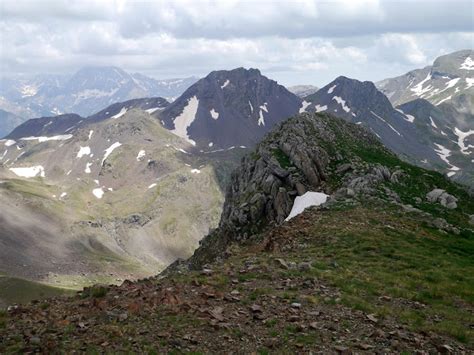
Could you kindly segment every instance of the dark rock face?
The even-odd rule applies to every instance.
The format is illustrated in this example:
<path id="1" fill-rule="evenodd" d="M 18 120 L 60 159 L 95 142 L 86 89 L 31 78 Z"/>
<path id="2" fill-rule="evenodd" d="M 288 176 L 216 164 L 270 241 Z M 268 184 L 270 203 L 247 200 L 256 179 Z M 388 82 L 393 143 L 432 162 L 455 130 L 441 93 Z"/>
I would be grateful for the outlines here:
<path id="1" fill-rule="evenodd" d="M 101 121 L 107 119 L 119 114 L 124 111 L 134 109 L 151 110 L 154 112 L 164 109 L 170 103 L 161 97 L 151 98 L 135 99 L 114 104 L 89 117 L 85 118 L 75 114 L 67 114 L 56 116 L 31 119 L 25 122 L 13 130 L 6 138 L 11 139 L 17 139 L 30 136 L 49 136 L 67 134 L 71 134 L 74 130 L 87 124 Z"/>
<path id="2" fill-rule="evenodd" d="M 450 177 L 458 182 L 472 186 L 474 183 L 474 166 L 471 161 L 474 156 L 474 149 L 469 147 L 474 145 L 474 135 L 467 135 L 463 140 L 464 149 L 462 151 L 459 142 L 459 136 L 455 133 L 464 132 L 468 132 L 473 129 L 474 115 L 460 111 L 461 105 L 455 107 L 451 104 L 443 103 L 439 106 L 435 106 L 425 99 L 417 99 L 396 107 L 405 113 L 415 117 L 414 124 L 418 139 L 421 143 L 428 147 L 437 148 L 439 144 L 450 151 L 448 159 L 451 164 L 459 168 L 459 170 L 454 170 L 446 162 L 442 162 L 440 166 L 450 173 Z M 461 95 L 457 98 L 465 97 Z"/>
<path id="3" fill-rule="evenodd" d="M 435 150 L 432 142 L 434 138 L 432 133 L 423 129 L 426 125 L 420 127 L 416 118 L 403 111 L 395 109 L 385 95 L 377 89 L 372 82 L 362 82 L 344 77 L 338 78 L 314 94 L 305 98 L 305 100 L 312 103 L 307 107 L 306 111 L 322 111 L 327 112 L 351 122 L 365 127 L 372 132 L 390 149 L 406 160 L 418 165 L 432 168 L 444 164 Z"/>
<path id="4" fill-rule="evenodd" d="M 218 256 L 230 241 L 245 239 L 251 235 L 259 233 L 266 227 L 280 224 L 288 217 L 296 197 L 308 191 L 324 192 L 334 199 L 347 199 L 359 194 L 369 195 L 375 192 L 374 185 L 382 181 L 395 181 L 400 175 L 401 171 L 391 171 L 386 167 L 376 164 L 367 164 L 345 146 L 345 142 L 356 146 L 367 147 L 393 156 L 374 136 L 362 128 L 348 123 L 339 118 L 323 114 L 312 114 L 304 113 L 281 124 L 262 141 L 253 152 L 243 158 L 240 168 L 234 172 L 227 193 L 219 228 L 203 239 L 201 245 L 189 262 L 190 267 L 198 266 L 213 256 Z"/>
<path id="5" fill-rule="evenodd" d="M 286 128 L 278 130 L 278 134 L 270 134 L 264 142 L 257 147 L 256 152 L 245 157 L 242 162 L 241 169 L 233 175 L 231 185 L 227 192 L 226 201 L 221 219 L 221 228 L 233 230 L 238 230 L 247 225 L 257 226 L 262 224 L 277 223 L 283 222 L 290 212 L 292 207 L 294 198 L 311 189 L 324 189 L 326 178 L 325 170 L 329 160 L 328 152 L 319 146 L 318 141 L 310 138 L 311 133 L 319 122 L 301 118 L 293 120 L 291 125 L 282 125 Z M 319 127 L 321 131 L 325 128 Z"/>
<path id="6" fill-rule="evenodd" d="M 154 97 L 152 98 L 148 98 L 134 99 L 123 102 L 113 104 L 91 116 L 87 118 L 91 122 L 95 122 L 104 120 L 120 113 L 124 109 L 128 110 L 135 109 L 148 110 L 152 113 L 162 110 L 167 107 L 169 103 L 166 99 L 159 97 Z"/>
<path id="7" fill-rule="evenodd" d="M 59 135 L 68 133 L 68 130 L 86 119 L 76 114 L 65 114 L 60 116 L 30 119 L 14 129 L 6 138 L 11 139 L 15 139 L 32 136 L 48 136 Z"/>
<path id="8" fill-rule="evenodd" d="M 196 104 L 197 99 L 197 108 L 192 113 L 193 117 L 186 126 L 186 132 L 188 137 L 203 149 L 210 150 L 242 145 L 253 146 L 278 123 L 296 114 L 301 106 L 301 100 L 278 83 L 261 75 L 260 70 L 239 68 L 231 71 L 214 71 L 193 85 L 168 107 L 157 115 L 164 123 L 165 127 L 171 130 L 176 129 L 176 120 L 190 104 L 191 99 Z"/>

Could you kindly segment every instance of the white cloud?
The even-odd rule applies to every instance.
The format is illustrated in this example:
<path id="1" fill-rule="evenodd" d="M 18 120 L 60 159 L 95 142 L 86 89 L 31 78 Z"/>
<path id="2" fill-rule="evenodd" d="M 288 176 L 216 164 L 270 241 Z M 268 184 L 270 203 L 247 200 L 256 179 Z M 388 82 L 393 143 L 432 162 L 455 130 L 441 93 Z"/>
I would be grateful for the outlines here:
<path id="1" fill-rule="evenodd" d="M 120 0 L 100 1 L 39 1 L 5 0 L 1 2 L 0 20 L 1 66 L 4 73 L 72 72 L 85 65 L 114 65 L 157 77 L 171 77 L 206 74 L 212 70 L 239 67 L 258 67 L 267 75 L 288 84 L 304 83 L 322 85 L 340 74 L 364 80 L 374 80 L 402 73 L 413 68 L 427 65 L 438 55 L 472 46 L 472 35 L 469 1 L 389 1 L 363 0 L 314 1 L 306 0 L 286 2 L 268 1 L 194 1 L 188 0 L 141 2 Z"/>

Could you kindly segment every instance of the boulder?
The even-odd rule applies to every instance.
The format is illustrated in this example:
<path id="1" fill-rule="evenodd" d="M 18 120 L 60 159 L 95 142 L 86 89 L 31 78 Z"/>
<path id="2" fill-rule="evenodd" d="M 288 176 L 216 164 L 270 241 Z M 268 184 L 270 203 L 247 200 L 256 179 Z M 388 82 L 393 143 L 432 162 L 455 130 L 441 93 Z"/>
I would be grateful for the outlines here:
<path id="1" fill-rule="evenodd" d="M 445 207 L 449 209 L 453 209 L 457 208 L 457 203 L 458 199 L 444 190 L 440 189 L 435 189 L 431 191 L 426 195 L 427 202 L 436 203 L 436 202 L 440 203 L 443 207 Z"/>

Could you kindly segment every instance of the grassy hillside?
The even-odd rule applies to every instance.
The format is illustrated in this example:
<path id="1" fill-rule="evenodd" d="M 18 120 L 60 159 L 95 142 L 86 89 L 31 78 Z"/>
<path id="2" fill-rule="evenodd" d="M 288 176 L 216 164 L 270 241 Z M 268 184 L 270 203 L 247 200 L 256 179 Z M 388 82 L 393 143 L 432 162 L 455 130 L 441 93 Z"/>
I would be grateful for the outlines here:
<path id="1" fill-rule="evenodd" d="M 76 291 L 60 288 L 58 288 L 27 280 L 0 275 L 0 309 L 5 308 L 9 305 L 20 303 L 26 303 L 33 300 L 65 295 L 71 295 Z"/>
<path id="2" fill-rule="evenodd" d="M 47 352 L 52 343 L 58 350 L 67 352 L 79 349 L 86 351 L 165 352 L 222 352 L 221 344 L 226 344 L 226 351 L 256 351 L 260 353 L 317 351 L 328 352 L 342 351 L 411 353 L 416 350 L 457 352 L 473 350 L 472 312 L 474 301 L 474 237 L 449 235 L 429 227 L 415 215 L 392 208 L 380 206 L 357 206 L 326 210 L 316 209 L 310 210 L 278 228 L 252 239 L 245 245 L 232 244 L 227 251 L 228 259 L 208 264 L 205 271 L 189 271 L 172 274 L 162 279 L 155 278 L 116 287 L 95 287 L 78 296 L 63 301 L 53 300 L 3 315 L 0 327 L 0 351 L 8 352 L 40 349 Z M 16 336 L 34 330 L 36 336 L 26 337 Z"/>

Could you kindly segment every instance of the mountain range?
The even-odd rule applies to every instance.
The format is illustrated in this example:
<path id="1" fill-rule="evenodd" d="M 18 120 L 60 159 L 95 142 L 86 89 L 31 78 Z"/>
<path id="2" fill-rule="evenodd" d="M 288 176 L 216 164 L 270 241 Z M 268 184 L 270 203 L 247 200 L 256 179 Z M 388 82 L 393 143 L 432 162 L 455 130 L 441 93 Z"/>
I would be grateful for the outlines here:
<path id="1" fill-rule="evenodd" d="M 474 116 L 468 113 L 461 113 L 452 104 L 447 102 L 436 107 L 424 99 L 417 99 L 394 108 L 387 97 L 370 82 L 362 82 L 344 77 L 340 77 L 335 80 L 317 92 L 304 98 L 303 105 L 306 111 L 315 112 L 329 112 L 348 121 L 365 127 L 371 131 L 388 147 L 404 159 L 420 166 L 445 172 L 448 176 L 472 186 L 474 179 L 474 170 L 472 162 L 474 155 L 471 142 L 474 137 Z"/>
<path id="2" fill-rule="evenodd" d="M 420 69 L 416 69 L 398 77 L 386 79 L 376 83 L 377 87 L 382 91 L 395 106 L 420 98 L 424 99 L 436 106 L 446 103 L 453 103 L 460 111 L 474 115 L 474 102 L 473 98 L 474 92 L 474 80 L 473 76 L 474 66 L 474 56 L 472 50 L 463 50 L 438 57 L 433 63 L 433 65 Z"/>
<path id="3" fill-rule="evenodd" d="M 391 352 L 464 353 L 473 350 L 470 308 L 472 296 L 474 201 L 465 189 L 442 175 L 404 162 L 382 144 L 375 134 L 362 127 L 327 113 L 302 113 L 278 124 L 241 162 L 229 181 L 221 218 L 188 260 L 176 260 L 162 274 L 133 282 L 127 279 L 117 286 L 98 284 L 84 289 L 70 298 L 58 297 L 10 307 L 0 314 L 0 352 L 47 352 L 52 349 L 68 353 L 76 350 L 126 352 L 193 352 L 220 353 L 224 343 L 226 352 L 262 352 L 383 353 Z M 186 141 L 172 134 L 143 111 L 133 110 L 119 118 L 101 121 L 97 132 L 78 131 L 64 142 L 75 140 L 62 154 L 81 152 L 82 163 L 93 158 L 82 147 L 88 143 L 104 147 L 117 138 L 128 142 L 103 158 L 101 149 L 94 149 L 93 154 L 101 153 L 100 186 L 115 187 L 93 202 L 86 214 L 96 215 L 99 210 L 133 209 L 133 204 L 141 201 L 139 209 L 150 208 L 150 200 L 140 197 L 145 187 L 135 180 L 156 178 L 164 169 L 159 164 L 154 172 L 144 172 L 147 158 L 163 154 L 176 155 L 177 149 L 167 149 L 166 144 L 192 148 Z M 77 238 L 101 267 L 111 268 L 120 261 L 105 253 L 115 243 L 130 256 L 136 253 L 145 257 L 162 252 L 163 244 L 155 245 L 139 230 L 147 225 L 147 219 L 137 216 L 126 218 L 128 224 L 136 224 L 128 239 L 123 234 L 123 229 L 104 220 L 90 220 L 84 227 L 95 231 Z M 184 193 L 210 193 L 205 180 L 191 182 L 198 174 L 187 174 L 179 161 L 171 158 L 187 182 L 171 179 L 169 190 L 157 189 L 155 203 L 169 195 L 181 195 L 180 183 L 192 185 Z M 43 194 L 15 181 L 8 181 L 10 193 L 20 196 L 34 195 L 35 203 L 49 199 L 49 190 Z M 198 210 L 206 216 L 204 201 L 186 196 L 183 200 L 193 208 L 173 213 L 181 219 Z M 169 241 L 167 251 L 180 242 L 190 225 Z M 66 208 L 71 202 L 46 204 L 52 210 Z M 147 149 L 142 161 L 134 161 L 136 150 Z M 51 268 L 60 261 L 56 256 L 43 262 Z M 119 200 L 113 195 L 123 189 L 133 189 Z M 120 186 L 121 174 L 128 175 L 127 186 Z M 30 289 L 52 292 L 35 284 L 29 284 Z M 155 219 L 171 207 L 156 210 Z M 174 227 L 161 222 L 153 229 Z M 19 285 L 17 280 L 9 280 L 6 286 Z M 7 220 L 16 228 L 18 219 Z M 57 242 L 49 245 L 61 250 Z"/>
<path id="4" fill-rule="evenodd" d="M 2 197 L 1 222 L 4 227 L 0 269 L 9 275 L 64 287 L 77 287 L 98 281 L 113 282 L 129 277 L 142 277 L 156 274 L 177 258 L 189 257 L 204 234 L 216 227 L 222 208 L 224 192 L 236 184 L 232 171 L 238 167 L 240 159 L 254 149 L 265 137 L 283 133 L 278 128 L 291 117 L 322 112 L 317 121 L 326 126 L 332 116 L 337 123 L 342 119 L 369 135 L 370 139 L 358 133 L 356 143 L 361 145 L 382 144 L 395 153 L 402 162 L 436 170 L 473 188 L 473 116 L 450 99 L 436 106 L 422 97 L 395 106 L 374 83 L 341 77 L 302 99 L 255 69 L 239 69 L 214 71 L 191 85 L 171 103 L 163 97 L 139 98 L 105 105 L 91 115 L 72 113 L 30 119 L 13 129 L 0 143 L 0 193 Z M 287 186 L 266 175 L 264 189 L 276 193 L 286 186 L 278 198 L 278 207 L 272 207 L 254 191 L 255 201 L 240 201 L 245 211 L 234 216 L 224 206 L 224 215 L 245 222 L 262 214 L 272 217 L 272 223 L 282 223 L 296 195 L 302 195 L 308 182 L 302 182 L 275 166 L 275 159 L 281 164 L 291 163 L 315 182 L 323 181 L 328 195 L 335 193 L 328 177 L 336 167 L 310 172 L 310 166 L 324 165 L 329 157 L 321 152 L 322 146 L 315 146 L 298 153 L 282 141 L 268 152 L 255 151 L 245 158 L 263 156 L 264 160 L 257 159 L 258 164 L 270 164 Z M 103 85 L 109 91 L 116 83 L 111 77 L 122 78 L 120 70 L 111 69 L 102 75 L 95 74 L 91 86 Z M 452 67 L 461 66 L 470 58 L 455 53 L 450 60 Z M 79 80 L 69 85 L 71 92 L 85 91 L 85 82 Z M 343 164 L 344 152 L 327 150 L 336 156 L 339 165 Z M 301 131 L 294 134 L 301 147 L 307 144 Z M 329 141 L 336 145 L 342 139 L 330 134 Z M 303 122 L 300 130 L 315 129 Z M 261 165 L 245 169 L 250 175 Z M 461 94 L 469 102 L 471 90 Z M 363 158 L 372 161 L 368 152 Z M 383 154 L 390 161 L 396 158 Z"/>
<path id="5" fill-rule="evenodd" d="M 32 78 L 3 78 L 0 82 L 0 108 L 24 119 L 70 113 L 88 116 L 114 103 L 126 101 L 131 99 L 155 96 L 162 97 L 172 100 L 179 96 L 185 89 L 198 79 L 194 77 L 160 80 L 154 79 L 138 73 L 131 74 L 117 67 L 84 67 L 72 75 L 39 75 Z M 9 131 L 3 130 L 0 135 L 5 135 Z"/>

